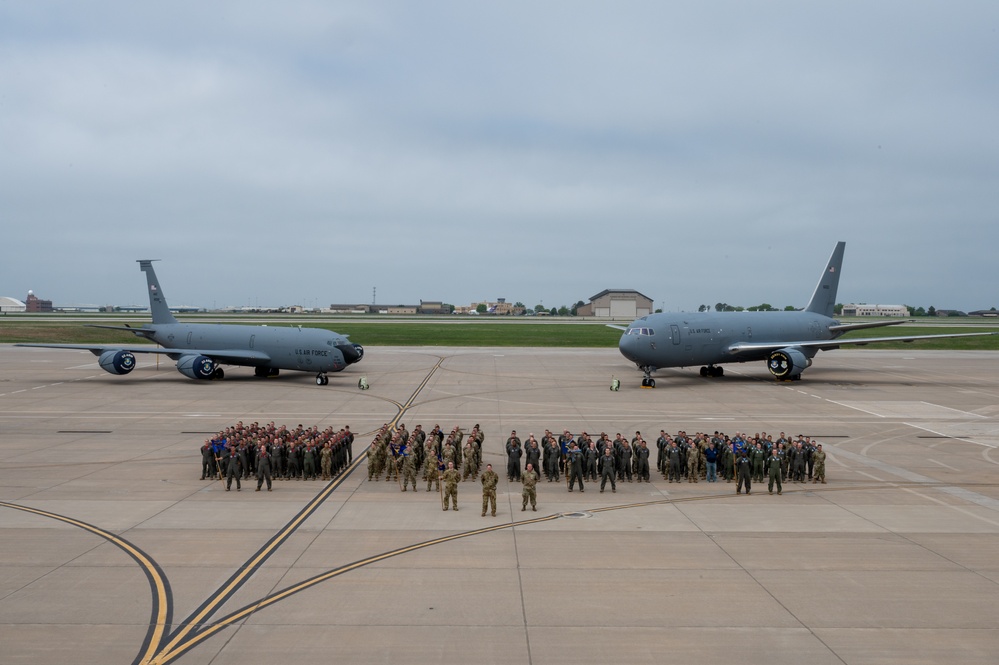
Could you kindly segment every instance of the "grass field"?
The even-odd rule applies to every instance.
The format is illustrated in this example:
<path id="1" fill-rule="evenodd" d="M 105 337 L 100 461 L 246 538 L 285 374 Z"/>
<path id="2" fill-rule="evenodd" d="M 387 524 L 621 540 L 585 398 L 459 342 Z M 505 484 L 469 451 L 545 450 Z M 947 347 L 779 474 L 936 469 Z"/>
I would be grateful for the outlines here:
<path id="1" fill-rule="evenodd" d="M 463 325 L 452 322 L 422 322 L 400 321 L 396 322 L 346 321 L 327 322 L 310 320 L 302 322 L 304 326 L 330 329 L 350 336 L 351 340 L 366 346 L 458 346 L 569 347 L 612 348 L 617 346 L 621 332 L 598 322 L 587 323 L 547 321 L 543 323 L 477 321 Z M 4 317 L 0 322 L 0 343 L 34 342 L 41 343 L 68 343 L 135 344 L 142 342 L 130 333 L 85 326 L 83 321 L 59 321 L 19 320 L 15 317 Z M 856 331 L 843 338 L 978 332 L 999 332 L 999 327 L 992 325 L 926 326 L 904 325 Z M 993 336 L 920 341 L 912 343 L 897 342 L 879 343 L 872 348 L 890 349 L 895 348 L 918 349 L 999 350 L 999 335 Z M 270 325 L 289 325 L 275 322 Z M 123 325 L 117 321 L 109 325 Z"/>

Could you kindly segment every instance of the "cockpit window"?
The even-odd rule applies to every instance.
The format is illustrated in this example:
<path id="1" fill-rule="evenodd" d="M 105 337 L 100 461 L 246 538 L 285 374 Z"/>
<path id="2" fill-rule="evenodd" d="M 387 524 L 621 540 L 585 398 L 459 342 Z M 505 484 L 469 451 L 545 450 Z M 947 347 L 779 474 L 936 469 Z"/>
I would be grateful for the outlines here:
<path id="1" fill-rule="evenodd" d="M 631 335 L 649 336 L 653 336 L 655 333 L 654 329 L 650 328 L 629 328 L 626 334 Z"/>

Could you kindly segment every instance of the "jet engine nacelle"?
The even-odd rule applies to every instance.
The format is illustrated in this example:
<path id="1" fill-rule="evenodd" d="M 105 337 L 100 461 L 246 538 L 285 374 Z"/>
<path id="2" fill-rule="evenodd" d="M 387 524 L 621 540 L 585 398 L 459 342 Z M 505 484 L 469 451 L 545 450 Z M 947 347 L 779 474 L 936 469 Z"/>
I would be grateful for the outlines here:
<path id="1" fill-rule="evenodd" d="M 785 348 L 774 351 L 767 357 L 767 365 L 768 369 L 773 376 L 779 380 L 794 379 L 800 376 L 801 372 L 812 364 L 812 360 L 804 355 L 800 350 L 793 348 Z"/>
<path id="2" fill-rule="evenodd" d="M 117 375 L 122 375 L 130 373 L 136 367 L 136 361 L 134 356 L 130 351 L 112 349 L 105 351 L 100 355 L 99 360 L 100 367 L 107 372 Z"/>
<path id="3" fill-rule="evenodd" d="M 202 355 L 186 355 L 181 357 L 177 364 L 177 368 L 179 372 L 188 377 L 194 379 L 211 379 L 215 376 L 216 368 L 216 363 L 211 359 Z"/>

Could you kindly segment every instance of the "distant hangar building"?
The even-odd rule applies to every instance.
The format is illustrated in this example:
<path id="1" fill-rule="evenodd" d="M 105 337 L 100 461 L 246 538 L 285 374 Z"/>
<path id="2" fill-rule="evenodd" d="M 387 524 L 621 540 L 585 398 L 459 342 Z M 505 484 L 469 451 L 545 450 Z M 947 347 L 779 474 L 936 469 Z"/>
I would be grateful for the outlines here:
<path id="1" fill-rule="evenodd" d="M 26 303 L 11 297 L 0 297 L 0 313 L 7 313 L 26 312 Z"/>
<path id="2" fill-rule="evenodd" d="M 847 317 L 865 317 L 869 316 L 876 317 L 909 317 L 911 314 L 908 308 L 902 305 L 878 305 L 856 304 L 844 304 L 842 310 L 842 316 Z"/>
<path id="3" fill-rule="evenodd" d="M 587 316 L 601 318 L 626 319 L 634 319 L 649 315 L 653 312 L 653 303 L 652 299 L 635 290 L 629 289 L 607 289 L 591 297 L 590 302 L 577 309 L 577 316 Z"/>

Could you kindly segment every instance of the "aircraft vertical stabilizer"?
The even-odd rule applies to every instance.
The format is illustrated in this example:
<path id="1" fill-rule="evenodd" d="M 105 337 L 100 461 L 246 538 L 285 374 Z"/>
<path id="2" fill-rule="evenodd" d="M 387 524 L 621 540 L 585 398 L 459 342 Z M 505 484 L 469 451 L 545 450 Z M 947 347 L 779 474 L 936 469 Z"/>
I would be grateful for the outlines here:
<path id="1" fill-rule="evenodd" d="M 845 242 L 839 241 L 833 251 L 805 311 L 819 314 L 830 318 L 834 316 L 834 311 L 845 246 Z"/>
<path id="2" fill-rule="evenodd" d="M 170 311 L 167 303 L 161 289 L 156 275 L 152 266 L 152 260 L 139 260 L 141 270 L 146 273 L 148 286 L 150 307 L 153 324 L 174 324 L 178 322 Z"/>

